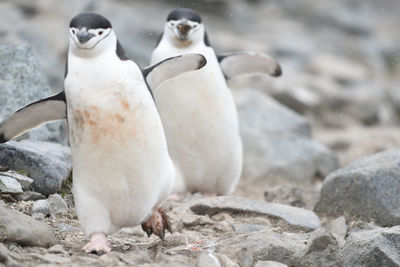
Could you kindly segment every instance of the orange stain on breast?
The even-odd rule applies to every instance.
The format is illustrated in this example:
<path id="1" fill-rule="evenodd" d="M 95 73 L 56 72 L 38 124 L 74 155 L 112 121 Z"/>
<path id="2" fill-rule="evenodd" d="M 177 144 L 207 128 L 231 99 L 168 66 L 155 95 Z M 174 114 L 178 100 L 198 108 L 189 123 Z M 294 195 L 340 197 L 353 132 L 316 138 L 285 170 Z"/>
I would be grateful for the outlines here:
<path id="1" fill-rule="evenodd" d="M 129 110 L 130 109 L 130 105 L 126 100 L 122 99 L 120 101 L 122 105 L 125 110 Z"/>
<path id="2" fill-rule="evenodd" d="M 118 140 L 123 142 L 129 138 L 134 138 L 137 134 L 137 130 L 140 126 L 131 121 L 135 119 L 136 106 L 134 110 L 130 110 L 130 104 L 125 100 L 121 100 L 123 110 L 111 111 L 113 110 L 103 111 L 97 106 L 90 106 L 84 110 L 74 110 L 73 117 L 77 130 L 73 131 L 73 135 L 74 142 L 80 140 L 85 133 L 89 133 L 91 140 L 95 143 L 103 142 L 109 140 Z M 127 124 L 128 120 L 131 123 Z"/>

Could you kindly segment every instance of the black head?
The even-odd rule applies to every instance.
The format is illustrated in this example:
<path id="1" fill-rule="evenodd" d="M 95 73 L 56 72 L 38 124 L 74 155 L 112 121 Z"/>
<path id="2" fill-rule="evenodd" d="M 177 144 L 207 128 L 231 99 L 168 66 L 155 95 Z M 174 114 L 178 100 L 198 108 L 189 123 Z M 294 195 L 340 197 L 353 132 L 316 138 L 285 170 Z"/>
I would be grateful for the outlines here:
<path id="1" fill-rule="evenodd" d="M 104 47 L 111 42 L 111 46 L 116 47 L 116 40 L 114 40 L 112 26 L 109 20 L 102 16 L 98 14 L 92 13 L 83 13 L 76 16 L 70 21 L 70 30 L 69 28 L 71 44 L 75 44 L 76 48 L 83 50 L 91 50 L 97 46 Z"/>
<path id="2" fill-rule="evenodd" d="M 197 13 L 191 9 L 185 8 L 174 9 L 168 16 L 167 19 L 166 26 L 164 30 L 165 37 L 172 41 L 175 44 L 180 47 L 186 47 L 194 43 L 204 40 L 205 33 L 204 26 L 201 21 L 201 17 Z"/>
<path id="3" fill-rule="evenodd" d="M 201 18 L 194 10 L 187 8 L 178 8 L 169 13 L 168 18 L 167 16 L 167 21 L 176 20 L 181 20 L 185 19 L 187 20 L 196 22 L 201 23 Z"/>
<path id="4" fill-rule="evenodd" d="M 70 28 L 75 28 L 80 29 L 84 27 L 86 27 L 87 30 L 92 29 L 105 29 L 112 28 L 112 26 L 110 22 L 104 17 L 98 14 L 92 13 L 83 13 L 76 16 L 71 20 L 70 24 Z"/>

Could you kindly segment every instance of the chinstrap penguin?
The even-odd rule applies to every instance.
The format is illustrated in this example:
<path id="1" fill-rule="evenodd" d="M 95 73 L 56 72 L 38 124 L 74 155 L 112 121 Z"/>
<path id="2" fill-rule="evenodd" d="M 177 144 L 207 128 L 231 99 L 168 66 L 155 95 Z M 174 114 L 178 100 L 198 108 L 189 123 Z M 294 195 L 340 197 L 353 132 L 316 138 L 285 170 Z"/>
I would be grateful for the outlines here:
<path id="1" fill-rule="evenodd" d="M 113 30 L 110 22 L 100 14 L 84 13 L 72 18 L 69 27 L 69 46 L 63 91 L 56 95 L 33 103 L 16 112 L 0 124 L 0 142 L 5 142 L 45 122 L 66 119 L 68 123 L 73 165 L 73 193 L 78 217 L 85 234 L 90 238 L 90 242 L 82 248 L 87 252 L 108 253 L 111 249 L 106 237 L 123 227 L 141 225 L 148 235 L 154 233 L 164 240 L 165 228 L 171 232 L 171 225 L 161 206 L 171 193 L 175 176 L 174 167 L 169 155 L 162 124 L 149 88 L 156 87 L 166 80 L 185 72 L 202 68 L 206 63 L 204 56 L 191 54 L 167 59 L 142 71 L 132 60 L 127 57 Z"/>
<path id="2" fill-rule="evenodd" d="M 207 60 L 207 64 L 203 69 L 193 72 L 183 74 L 162 84 L 159 88 L 152 88 L 156 104 L 159 111 L 167 138 L 168 148 L 177 174 L 174 192 L 177 193 L 185 191 L 224 195 L 233 192 L 241 175 L 242 167 L 242 145 L 239 133 L 237 112 L 232 94 L 225 80 L 240 74 L 259 73 L 275 76 L 281 75 L 281 69 L 278 63 L 272 58 L 262 53 L 244 52 L 230 53 L 217 56 L 211 46 L 201 17 L 191 9 L 181 8 L 172 11 L 168 16 L 161 38 L 152 54 L 151 64 L 169 57 L 183 54 L 196 53 L 204 55 Z"/>

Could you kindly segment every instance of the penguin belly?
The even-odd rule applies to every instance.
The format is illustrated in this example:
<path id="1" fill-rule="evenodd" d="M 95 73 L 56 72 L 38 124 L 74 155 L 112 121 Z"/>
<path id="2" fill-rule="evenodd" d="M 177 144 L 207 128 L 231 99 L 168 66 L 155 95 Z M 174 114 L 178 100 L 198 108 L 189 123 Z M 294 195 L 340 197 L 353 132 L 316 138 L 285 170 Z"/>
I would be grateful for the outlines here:
<path id="1" fill-rule="evenodd" d="M 196 191 L 213 194 L 231 194 L 240 178 L 242 167 L 242 145 L 239 133 L 238 122 L 238 117 L 234 101 L 231 93 L 227 86 L 214 53 L 201 53 L 206 56 L 208 63 L 203 69 L 193 72 L 183 74 L 160 85 L 153 92 L 166 134 L 169 152 L 177 170 L 176 184 L 174 190 L 176 192 L 187 190 L 192 192 Z M 153 55 L 153 62 L 162 58 L 157 58 L 157 50 Z M 165 57 L 173 54 L 158 53 Z M 200 51 L 187 51 L 192 53 Z"/>
<path id="2" fill-rule="evenodd" d="M 94 233 L 102 232 L 106 234 L 111 234 L 123 227 L 138 225 L 147 219 L 155 209 L 159 207 L 167 198 L 171 192 L 174 181 L 174 171 L 172 163 L 169 157 L 165 138 L 160 118 L 139 69 L 133 73 L 126 71 L 126 66 L 108 66 L 107 71 L 97 70 L 68 73 L 65 83 L 65 90 L 67 99 L 69 131 L 71 144 L 73 167 L 73 192 L 78 216 L 85 233 L 89 236 Z M 119 65 L 131 63 L 127 61 Z"/>

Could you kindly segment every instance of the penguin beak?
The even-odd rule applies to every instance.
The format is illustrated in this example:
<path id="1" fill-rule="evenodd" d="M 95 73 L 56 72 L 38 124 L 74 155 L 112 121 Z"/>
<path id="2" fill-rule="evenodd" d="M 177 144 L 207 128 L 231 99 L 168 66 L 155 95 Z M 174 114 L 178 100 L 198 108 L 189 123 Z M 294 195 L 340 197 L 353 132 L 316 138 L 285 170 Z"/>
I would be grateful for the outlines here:
<path id="1" fill-rule="evenodd" d="M 95 36 L 94 34 L 90 33 L 83 29 L 79 31 L 76 35 L 80 43 L 83 44 L 90 40 L 91 38 Z"/>
<path id="2" fill-rule="evenodd" d="M 178 24 L 177 27 L 179 35 L 179 39 L 184 40 L 188 39 L 187 38 L 188 33 L 191 29 L 191 26 L 186 22 L 182 22 Z"/>

